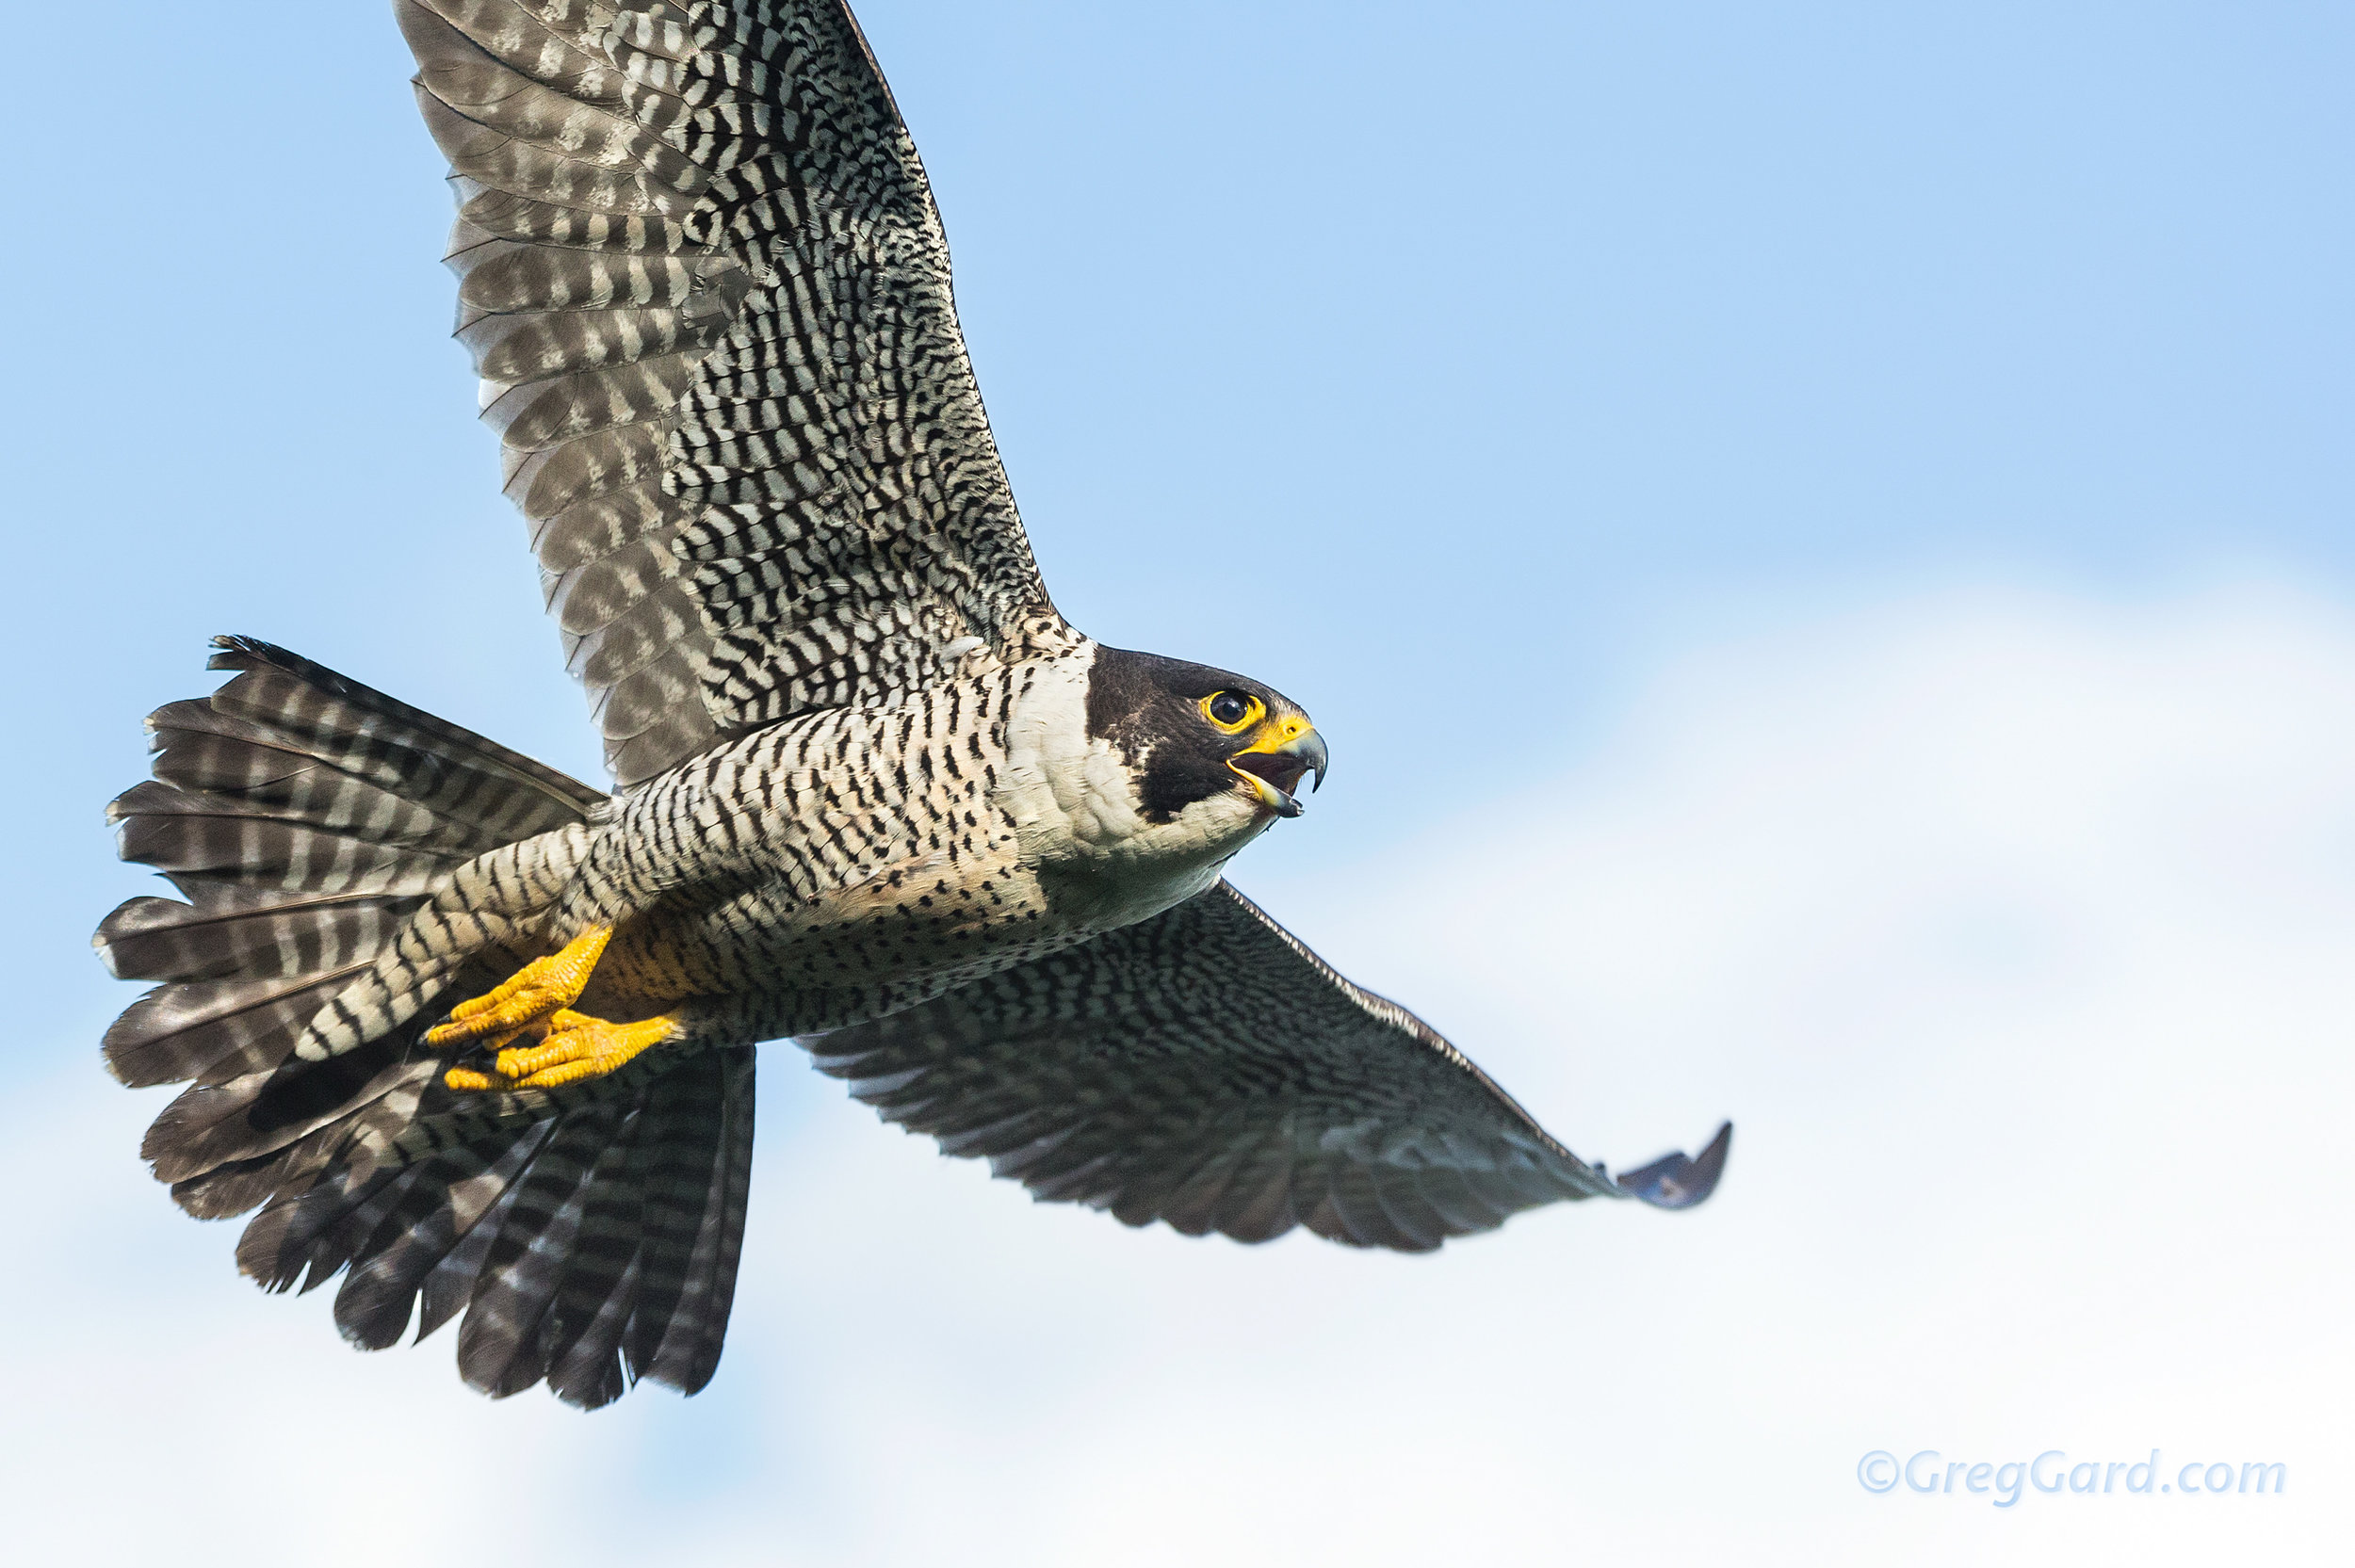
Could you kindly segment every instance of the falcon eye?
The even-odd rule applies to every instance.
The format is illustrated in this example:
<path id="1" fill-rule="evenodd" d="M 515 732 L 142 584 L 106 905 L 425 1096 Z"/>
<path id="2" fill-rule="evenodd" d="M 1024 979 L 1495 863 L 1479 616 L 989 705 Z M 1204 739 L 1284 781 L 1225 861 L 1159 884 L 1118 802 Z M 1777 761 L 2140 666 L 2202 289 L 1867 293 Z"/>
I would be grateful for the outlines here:
<path id="1" fill-rule="evenodd" d="M 1238 732 L 1258 719 L 1266 711 L 1260 700 L 1248 694 L 1230 690 L 1222 690 L 1203 699 L 1199 704 L 1204 714 L 1215 726 L 1228 733 Z"/>

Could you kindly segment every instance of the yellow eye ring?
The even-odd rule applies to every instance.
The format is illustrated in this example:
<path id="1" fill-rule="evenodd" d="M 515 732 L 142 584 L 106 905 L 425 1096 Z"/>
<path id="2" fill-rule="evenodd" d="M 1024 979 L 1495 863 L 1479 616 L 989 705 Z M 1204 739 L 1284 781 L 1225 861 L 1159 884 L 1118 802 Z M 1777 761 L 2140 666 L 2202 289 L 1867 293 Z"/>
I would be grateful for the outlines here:
<path id="1" fill-rule="evenodd" d="M 1201 699 L 1198 705 L 1207 719 L 1222 733 L 1238 734 L 1257 723 L 1265 716 L 1266 708 L 1261 700 L 1247 693 L 1231 690 L 1220 690 Z"/>

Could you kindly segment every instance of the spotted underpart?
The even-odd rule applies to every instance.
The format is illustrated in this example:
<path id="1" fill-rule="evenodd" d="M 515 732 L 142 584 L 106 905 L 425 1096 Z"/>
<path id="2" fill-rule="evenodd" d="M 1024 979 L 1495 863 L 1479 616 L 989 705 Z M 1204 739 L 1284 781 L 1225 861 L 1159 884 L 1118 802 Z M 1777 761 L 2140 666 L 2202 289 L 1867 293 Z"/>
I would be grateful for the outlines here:
<path id="1" fill-rule="evenodd" d="M 1061 621 L 1038 579 L 957 331 L 944 240 L 913 144 L 841 0 L 396 0 L 427 124 L 453 168 L 460 324 L 574 671 L 589 690 L 617 791 L 594 789 L 266 642 L 219 639 L 220 688 L 152 716 L 155 776 L 113 803 L 122 855 L 162 871 L 182 897 L 124 903 L 94 939 L 116 975 L 156 983 L 106 1034 L 106 1062 L 128 1085 L 183 1084 L 142 1150 L 192 1214 L 248 1214 L 238 1266 L 271 1289 L 337 1284 L 336 1324 L 369 1349 L 455 1320 L 462 1375 L 495 1396 L 542 1382 L 577 1405 L 606 1404 L 642 1376 L 694 1392 L 717 1368 L 743 1234 L 757 1043 L 795 1038 L 886 1115 L 1055 1198 L 1103 1205 L 1124 1220 L 1261 1241 L 1297 1224 L 1345 1243 L 1422 1251 L 1541 1203 L 1601 1196 L 1689 1207 L 1714 1187 L 1728 1138 L 1614 1178 L 1568 1153 L 1427 1025 L 1337 975 L 1222 881 L 1232 857 L 1300 804 L 1292 792 L 1327 750 L 1298 703 L 1243 674 L 1095 644 Z M 569 1077 L 500 1074 L 489 1037 L 532 1027 Z"/>

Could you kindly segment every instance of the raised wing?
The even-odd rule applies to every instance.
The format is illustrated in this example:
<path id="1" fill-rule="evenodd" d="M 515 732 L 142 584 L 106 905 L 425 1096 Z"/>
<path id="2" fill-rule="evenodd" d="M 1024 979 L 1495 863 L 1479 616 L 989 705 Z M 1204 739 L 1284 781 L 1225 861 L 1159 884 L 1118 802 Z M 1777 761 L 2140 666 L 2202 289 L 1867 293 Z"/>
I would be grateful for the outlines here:
<path id="1" fill-rule="evenodd" d="M 1561 1146 L 1473 1064 L 1420 1019 L 1342 978 L 1224 882 L 1160 916 L 954 991 L 923 1006 L 808 1042 L 817 1062 L 889 1119 L 937 1138 L 945 1153 L 990 1157 L 995 1173 L 1018 1177 L 1042 1199 L 1088 1203 L 1137 1226 L 1158 1219 L 1191 1236 L 1216 1230 L 1242 1241 L 1266 1241 L 1297 1224 L 1348 1244 L 1421 1252 L 1551 1201 L 1630 1196 L 1668 1209 L 1697 1205 L 1713 1192 L 1730 1145 L 1729 1123 L 1696 1159 L 1674 1154 L 1615 1180 Z"/>
<path id="2" fill-rule="evenodd" d="M 1047 652 L 1071 639 L 1041 586 L 989 429 L 954 314 L 947 249 L 917 152 L 843 0 L 396 0 L 427 122 L 450 162 L 461 206 L 448 258 L 462 279 L 458 334 L 476 357 L 486 418 L 501 434 L 507 493 L 524 508 L 572 671 L 586 684 L 619 784 L 649 778 L 724 735 L 817 707 L 880 702 L 958 671 L 968 657 Z"/>

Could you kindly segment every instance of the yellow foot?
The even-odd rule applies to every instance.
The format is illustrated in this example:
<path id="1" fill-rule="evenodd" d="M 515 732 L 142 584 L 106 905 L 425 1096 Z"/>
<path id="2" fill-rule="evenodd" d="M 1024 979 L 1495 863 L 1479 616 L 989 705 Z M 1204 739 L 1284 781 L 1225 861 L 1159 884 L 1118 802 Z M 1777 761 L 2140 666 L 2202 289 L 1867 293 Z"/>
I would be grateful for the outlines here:
<path id="1" fill-rule="evenodd" d="M 504 1091 L 523 1088 L 546 1089 L 610 1073 L 671 1036 L 674 1026 L 670 1018 L 658 1016 L 642 1022 L 617 1025 L 568 1010 L 559 1010 L 546 1019 L 540 1044 L 502 1049 L 495 1063 L 495 1075 L 462 1068 L 448 1069 L 444 1077 L 448 1088 L 460 1091 Z"/>
<path id="2" fill-rule="evenodd" d="M 578 999 L 611 935 L 611 927 L 591 927 L 555 954 L 534 960 L 487 994 L 462 1002 L 451 1010 L 449 1022 L 428 1030 L 425 1043 L 439 1047 L 479 1042 L 498 1047 Z"/>

